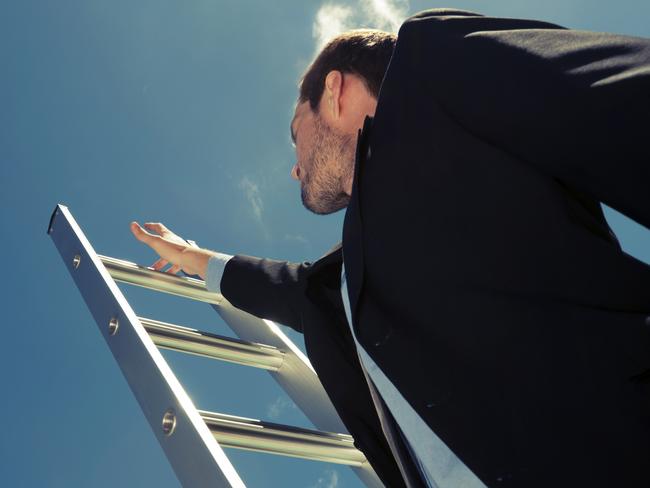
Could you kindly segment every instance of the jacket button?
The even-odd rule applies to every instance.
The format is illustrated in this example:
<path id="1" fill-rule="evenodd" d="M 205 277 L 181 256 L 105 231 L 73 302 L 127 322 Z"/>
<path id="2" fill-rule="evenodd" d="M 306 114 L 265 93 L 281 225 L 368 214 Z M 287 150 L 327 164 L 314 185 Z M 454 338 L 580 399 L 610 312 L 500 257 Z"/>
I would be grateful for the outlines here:
<path id="1" fill-rule="evenodd" d="M 366 159 L 370 159 L 371 155 L 371 149 L 370 145 L 368 145 L 366 157 Z"/>

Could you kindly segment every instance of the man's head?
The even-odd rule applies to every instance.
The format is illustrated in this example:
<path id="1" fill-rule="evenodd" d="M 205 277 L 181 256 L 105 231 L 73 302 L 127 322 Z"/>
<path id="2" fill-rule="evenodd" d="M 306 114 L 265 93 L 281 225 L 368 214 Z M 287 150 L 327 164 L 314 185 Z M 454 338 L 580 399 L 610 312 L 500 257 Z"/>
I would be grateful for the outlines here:
<path id="1" fill-rule="evenodd" d="M 291 175 L 301 182 L 302 201 L 306 208 L 318 214 L 332 213 L 347 206 L 351 193 L 357 132 L 362 126 L 366 115 L 374 115 L 380 86 L 396 41 L 396 35 L 385 32 L 370 30 L 356 30 L 339 35 L 326 45 L 302 77 L 298 102 L 291 125 L 292 138 L 296 147 L 297 160 Z"/>

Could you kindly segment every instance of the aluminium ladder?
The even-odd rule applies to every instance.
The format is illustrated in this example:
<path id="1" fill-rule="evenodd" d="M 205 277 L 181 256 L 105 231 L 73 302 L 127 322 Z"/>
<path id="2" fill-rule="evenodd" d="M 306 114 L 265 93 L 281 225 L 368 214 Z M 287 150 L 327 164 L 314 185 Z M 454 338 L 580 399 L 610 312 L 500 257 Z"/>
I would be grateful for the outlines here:
<path id="1" fill-rule="evenodd" d="M 223 446 L 349 465 L 367 487 L 378 488 L 383 486 L 363 454 L 355 448 L 351 435 L 335 433 L 346 431 L 307 358 L 273 322 L 255 317 L 232 306 L 222 295 L 207 291 L 203 281 L 187 277 L 174 276 L 129 262 L 96 254 L 67 207 L 58 204 L 51 218 L 48 231 L 157 438 L 181 484 L 189 488 L 209 486 L 228 487 L 245 487 L 243 482 L 223 451 Z M 158 347 L 266 369 L 319 431 L 311 430 L 229 415 L 198 410 L 159 351 Z M 240 338 L 234 339 L 137 316 L 115 282 L 122 282 L 209 303 Z"/>

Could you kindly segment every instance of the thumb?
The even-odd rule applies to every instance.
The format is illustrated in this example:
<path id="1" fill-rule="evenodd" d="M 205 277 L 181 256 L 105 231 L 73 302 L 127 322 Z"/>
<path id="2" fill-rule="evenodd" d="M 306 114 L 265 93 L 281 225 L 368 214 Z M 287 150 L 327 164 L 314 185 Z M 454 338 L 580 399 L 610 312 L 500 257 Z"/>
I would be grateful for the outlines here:
<path id="1" fill-rule="evenodd" d="M 141 227 L 136 221 L 130 223 L 130 228 L 134 236 L 140 241 L 144 243 L 148 244 L 154 236 Z"/>

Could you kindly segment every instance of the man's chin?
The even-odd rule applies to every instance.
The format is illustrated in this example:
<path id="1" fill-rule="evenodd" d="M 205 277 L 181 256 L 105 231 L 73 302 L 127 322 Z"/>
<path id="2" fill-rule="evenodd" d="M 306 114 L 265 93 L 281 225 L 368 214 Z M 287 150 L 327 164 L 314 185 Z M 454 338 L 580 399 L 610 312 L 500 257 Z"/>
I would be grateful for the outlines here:
<path id="1" fill-rule="evenodd" d="M 326 215 L 334 213 L 347 207 L 350 199 L 348 195 L 343 193 L 335 195 L 325 195 L 315 198 L 314 196 L 307 193 L 303 190 L 301 193 L 302 202 L 305 208 L 315 214 L 320 215 Z"/>

